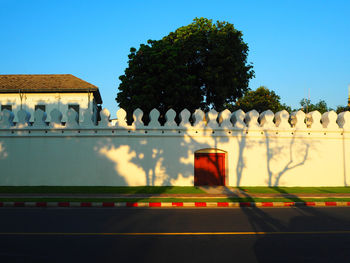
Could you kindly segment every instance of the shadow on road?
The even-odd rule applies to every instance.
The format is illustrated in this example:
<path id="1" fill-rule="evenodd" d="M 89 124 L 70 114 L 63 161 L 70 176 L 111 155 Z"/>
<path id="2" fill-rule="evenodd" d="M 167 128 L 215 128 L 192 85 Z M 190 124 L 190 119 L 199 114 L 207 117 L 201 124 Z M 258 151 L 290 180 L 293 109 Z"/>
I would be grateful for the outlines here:
<path id="1" fill-rule="evenodd" d="M 290 213 L 290 209 L 297 211 L 299 215 L 291 218 L 288 222 L 275 218 L 265 211 L 270 208 L 248 207 L 242 207 L 241 209 L 246 216 L 254 232 L 269 232 L 264 235 L 256 235 L 257 239 L 254 245 L 254 252 L 258 262 L 313 262 L 316 258 L 318 262 L 340 262 L 339 259 L 350 260 L 350 250 L 344 250 L 344 246 L 339 246 L 339 242 L 334 242 L 338 237 L 345 238 L 345 244 L 350 245 L 350 238 L 349 234 L 328 234 L 316 233 L 322 231 L 350 231 L 350 222 L 337 218 L 324 209 L 333 209 L 331 208 L 323 208 L 323 211 L 314 207 L 306 206 L 299 206 L 286 209 L 280 213 Z M 274 188 L 282 194 L 287 194 L 292 202 L 305 202 L 297 196 L 293 195 L 278 187 Z M 309 232 L 309 234 L 271 234 L 271 232 Z M 245 199 L 250 202 L 254 202 L 254 199 L 248 193 L 241 191 Z M 333 226 L 329 229 L 324 229 L 324 223 Z M 314 249 L 316 241 L 318 249 Z"/>

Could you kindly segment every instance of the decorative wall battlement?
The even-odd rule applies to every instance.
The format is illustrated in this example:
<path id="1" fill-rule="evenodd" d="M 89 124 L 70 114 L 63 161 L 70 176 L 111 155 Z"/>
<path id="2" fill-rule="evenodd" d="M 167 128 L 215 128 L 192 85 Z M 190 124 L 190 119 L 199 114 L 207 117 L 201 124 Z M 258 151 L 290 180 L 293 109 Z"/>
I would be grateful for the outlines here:
<path id="1" fill-rule="evenodd" d="M 350 112 L 346 111 L 338 114 L 332 110 L 321 115 L 317 110 L 306 114 L 302 111 L 297 111 L 290 114 L 285 110 L 273 113 L 270 109 L 259 114 L 255 109 L 246 113 L 242 110 L 238 110 L 232 113 L 227 109 L 219 113 L 213 109 L 205 113 L 198 108 L 192 115 L 192 124 L 190 121 L 191 114 L 186 108 L 179 113 L 180 124 L 175 123 L 176 112 L 171 109 L 167 111 L 165 117 L 166 121 L 164 125 L 160 125 L 159 118 L 160 114 L 157 109 L 153 109 L 149 114 L 150 121 L 147 126 L 143 123 L 142 118 L 144 114 L 142 110 L 136 109 L 133 113 L 133 123 L 129 126 L 126 121 L 126 113 L 124 109 L 119 109 L 116 114 L 117 119 L 114 125 L 110 119 L 111 114 L 107 109 L 101 110 L 101 119 L 96 126 L 92 119 L 92 113 L 88 110 L 84 111 L 82 121 L 78 122 L 78 114 L 71 108 L 65 113 L 68 121 L 62 122 L 63 113 L 56 109 L 50 111 L 51 122 L 46 122 L 47 114 L 39 109 L 35 111 L 33 124 L 29 122 L 30 114 L 24 110 L 20 110 L 17 114 L 18 122 L 14 124 L 14 113 L 5 109 L 0 114 L 0 130 L 49 130 L 102 129 L 145 130 L 149 129 L 154 130 L 184 130 L 188 129 L 205 130 L 241 130 L 245 129 L 252 130 L 328 130 L 336 131 L 345 130 L 350 130 Z"/>

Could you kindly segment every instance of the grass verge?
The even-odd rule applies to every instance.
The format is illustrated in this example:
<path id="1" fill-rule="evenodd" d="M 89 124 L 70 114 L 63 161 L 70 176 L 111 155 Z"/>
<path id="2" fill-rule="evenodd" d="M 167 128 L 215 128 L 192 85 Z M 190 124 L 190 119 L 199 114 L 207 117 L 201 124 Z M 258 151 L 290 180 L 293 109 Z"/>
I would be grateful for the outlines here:
<path id="1" fill-rule="evenodd" d="M 0 202 L 350 202 L 350 198 L 287 198 L 212 198 L 208 199 L 204 198 L 199 199 L 177 198 L 0 198 Z"/>
<path id="2" fill-rule="evenodd" d="M 205 193 L 204 191 L 197 187 L 186 186 L 182 187 L 176 186 L 145 186 L 127 187 L 119 186 L 115 187 L 101 186 L 0 186 L 0 193 L 19 194 L 19 193 L 24 194 L 24 193 L 49 194 L 67 193 L 72 194 L 198 194 Z"/>
<path id="3" fill-rule="evenodd" d="M 294 194 L 309 193 L 319 194 L 334 193 L 350 193 L 350 187 L 238 187 L 239 190 L 249 193 L 279 193 L 277 194 L 286 193 L 291 194 L 296 193 Z"/>
<path id="4" fill-rule="evenodd" d="M 205 193 L 202 189 L 192 186 L 185 186 L 181 187 L 177 186 L 141 186 L 133 187 L 119 186 L 115 187 L 103 186 L 0 186 L 0 193 L 17 194 L 33 193 L 40 194 L 60 194 L 64 193 L 71 194 L 141 194 L 200 194 Z M 232 190 L 240 190 L 248 193 L 287 193 L 291 194 L 312 193 L 316 194 L 335 193 L 350 193 L 350 187 L 240 187 L 234 188 L 233 186 Z"/>

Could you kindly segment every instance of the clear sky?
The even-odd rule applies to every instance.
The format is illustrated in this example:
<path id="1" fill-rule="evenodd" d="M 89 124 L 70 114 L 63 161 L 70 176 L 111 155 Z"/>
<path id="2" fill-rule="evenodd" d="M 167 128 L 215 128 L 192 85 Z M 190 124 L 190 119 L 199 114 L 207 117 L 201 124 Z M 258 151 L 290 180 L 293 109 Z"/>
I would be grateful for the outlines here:
<path id="1" fill-rule="evenodd" d="M 256 76 L 250 83 L 250 88 L 254 90 L 263 84 L 281 96 L 281 101 L 295 108 L 299 107 L 299 101 L 310 93 L 310 99 L 314 103 L 324 99 L 330 107 L 346 105 L 350 80 L 350 1 L 303 0 L 283 1 L 244 0 L 210 1 L 203 0 L 171 1 L 161 0 L 107 1 L 21 0 L 0 0 L 0 74 L 73 74 L 99 87 L 104 101 L 103 106 L 109 109 L 113 118 L 118 107 L 114 99 L 118 91 L 119 79 L 126 67 L 130 47 L 136 47 L 150 39 L 159 39 L 181 26 L 190 24 L 195 17 L 205 17 L 210 19 L 230 22 L 239 30 L 243 31 L 243 38 L 250 48 L 248 61 L 253 63 Z"/>

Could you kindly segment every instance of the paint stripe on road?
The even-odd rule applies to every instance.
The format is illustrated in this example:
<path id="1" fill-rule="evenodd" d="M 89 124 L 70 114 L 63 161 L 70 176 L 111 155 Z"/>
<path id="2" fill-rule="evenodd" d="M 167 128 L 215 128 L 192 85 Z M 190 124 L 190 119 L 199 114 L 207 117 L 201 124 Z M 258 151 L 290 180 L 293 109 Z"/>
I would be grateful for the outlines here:
<path id="1" fill-rule="evenodd" d="M 340 234 L 350 234 L 350 231 L 296 231 L 290 232 L 282 231 L 280 232 L 135 232 L 125 233 L 121 232 L 117 233 L 109 232 L 111 233 L 90 233 L 68 232 L 8 232 L 4 232 L 0 233 L 0 236 L 170 236 L 193 235 L 317 235 Z"/>

